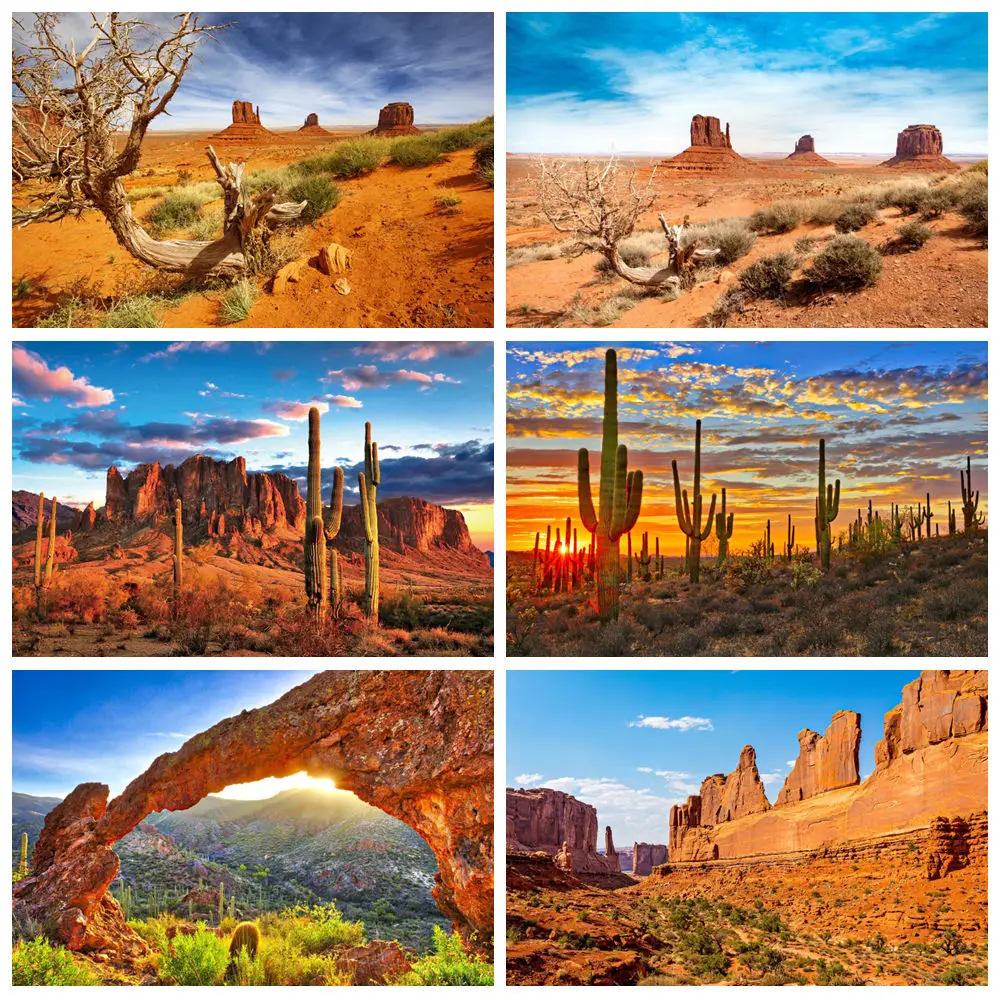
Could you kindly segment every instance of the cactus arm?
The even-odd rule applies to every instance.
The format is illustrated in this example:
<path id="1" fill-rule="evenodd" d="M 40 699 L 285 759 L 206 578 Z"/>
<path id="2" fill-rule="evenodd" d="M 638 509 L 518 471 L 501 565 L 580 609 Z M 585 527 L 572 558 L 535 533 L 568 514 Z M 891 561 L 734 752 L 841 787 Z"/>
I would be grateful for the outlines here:
<path id="1" fill-rule="evenodd" d="M 51 582 L 54 566 L 54 561 L 56 538 L 57 499 L 53 496 L 52 501 L 49 529 L 49 538 L 48 549 L 46 559 L 44 583 L 47 585 Z"/>
<path id="2" fill-rule="evenodd" d="M 690 514 L 688 507 L 687 495 L 686 491 L 682 492 L 680 484 L 677 463 L 673 460 L 672 465 L 675 499 L 675 508 L 678 524 L 683 533 L 690 534 Z"/>
<path id="3" fill-rule="evenodd" d="M 366 542 L 371 544 L 373 540 L 373 532 L 370 507 L 365 475 L 364 473 L 358 473 L 359 490 L 361 499 L 361 506 L 362 524 L 365 536 Z"/>
<path id="4" fill-rule="evenodd" d="M 584 525 L 592 534 L 597 530 L 598 520 L 593 504 L 589 467 L 589 454 L 586 448 L 580 448 L 578 454 L 578 497 L 580 516 Z"/>
<path id="5" fill-rule="evenodd" d="M 627 449 L 625 445 L 619 445 L 616 451 L 613 503 L 609 528 L 609 536 L 613 539 L 620 538 L 625 519 L 628 475 L 627 468 Z"/>
<path id="6" fill-rule="evenodd" d="M 34 571 L 34 580 L 36 588 L 40 587 L 42 582 L 42 553 L 44 533 L 44 526 L 45 506 L 44 493 L 40 493 L 39 497 L 35 544 Z"/>
<path id="7" fill-rule="evenodd" d="M 713 493 L 707 520 L 704 528 L 700 534 L 700 539 L 703 541 L 707 539 L 711 532 L 715 516 L 716 502 L 717 498 Z"/>
<path id="8" fill-rule="evenodd" d="M 334 467 L 333 481 L 331 489 L 330 505 L 327 512 L 324 526 L 325 540 L 332 543 L 339 533 L 342 521 L 343 499 L 343 487 L 344 477 L 343 470 L 339 467 Z"/>
<path id="9" fill-rule="evenodd" d="M 643 488 L 643 474 L 641 470 L 637 470 L 628 474 L 627 485 L 627 499 L 623 532 L 631 531 L 635 526 L 640 513 Z"/>

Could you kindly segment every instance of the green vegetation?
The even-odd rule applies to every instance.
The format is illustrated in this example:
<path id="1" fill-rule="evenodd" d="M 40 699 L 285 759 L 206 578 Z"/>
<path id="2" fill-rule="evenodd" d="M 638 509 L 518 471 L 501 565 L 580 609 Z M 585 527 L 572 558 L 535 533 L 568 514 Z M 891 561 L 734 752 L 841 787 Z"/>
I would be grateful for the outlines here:
<path id="1" fill-rule="evenodd" d="M 162 320 L 159 313 L 166 303 L 162 298 L 146 295 L 137 295 L 118 300 L 105 315 L 100 325 L 104 328 L 158 328 L 162 326 Z"/>
<path id="2" fill-rule="evenodd" d="M 370 173 L 383 164 L 388 155 L 392 140 L 378 137 L 364 137 L 346 141 L 336 146 L 333 152 L 312 158 L 298 164 L 299 170 L 308 175 L 328 173 L 337 178 L 346 179 L 360 177 Z"/>
<path id="3" fill-rule="evenodd" d="M 901 245 L 914 248 L 920 248 L 933 236 L 933 230 L 919 222 L 911 221 L 899 227 L 896 231 L 896 240 Z"/>
<path id="4" fill-rule="evenodd" d="M 882 257 L 866 241 L 854 236 L 843 235 L 833 238 L 820 253 L 814 257 L 811 265 L 805 273 L 808 279 L 820 287 L 845 289 L 862 287 L 874 284 L 882 273 Z"/>
<path id="5" fill-rule="evenodd" d="M 220 304 L 221 319 L 226 323 L 237 323 L 247 318 L 257 297 L 257 286 L 245 278 L 241 278 L 224 295 Z"/>
<path id="6" fill-rule="evenodd" d="M 157 201 L 145 216 L 151 235 L 157 240 L 172 232 L 186 229 L 196 224 L 200 216 L 201 206 L 211 199 L 211 195 L 207 193 L 203 194 L 190 188 L 178 188 L 170 191 Z M 219 190 L 216 185 L 216 198 Z"/>
<path id="7" fill-rule="evenodd" d="M 721 265 L 731 264 L 748 253 L 755 243 L 757 237 L 744 219 L 723 219 L 690 227 L 689 238 L 702 248 L 718 249 L 720 252 L 714 260 Z"/>
<path id="8" fill-rule="evenodd" d="M 400 985 L 461 986 L 490 986 L 494 984 L 493 965 L 476 955 L 467 953 L 460 937 L 456 934 L 449 935 L 439 927 L 434 927 L 434 953 L 414 963 L 412 970 L 401 979 Z"/>
<path id="9" fill-rule="evenodd" d="M 776 254 L 762 257 L 739 274 L 740 287 L 749 295 L 766 298 L 780 298 L 786 291 L 797 263 L 796 259 L 791 253 L 783 252 Z"/>
<path id="10" fill-rule="evenodd" d="M 778 234 L 788 232 L 796 228 L 802 220 L 802 216 L 793 202 L 777 202 L 769 206 L 755 211 L 751 216 L 748 222 L 749 229 L 757 233 L 773 233 Z"/>
<path id="11" fill-rule="evenodd" d="M 30 941 L 21 941 L 15 944 L 12 955 L 12 986 L 87 986 L 98 985 L 97 980 L 85 969 L 75 963 L 71 954 L 63 947 L 54 947 L 41 935 Z"/>
<path id="12" fill-rule="evenodd" d="M 847 233 L 859 230 L 879 217 L 878 209 L 872 202 L 857 202 L 847 206 L 834 221 L 834 227 L 838 233 Z"/>
<path id="13" fill-rule="evenodd" d="M 159 970 L 161 979 L 168 984 L 186 986 L 210 986 L 222 984 L 230 959 L 228 945 L 211 930 L 200 928 L 193 934 L 178 934 L 173 940 L 169 948 L 160 955 Z"/>
<path id="14" fill-rule="evenodd" d="M 330 181 L 326 178 L 321 176 L 312 176 L 298 181 L 288 187 L 287 194 L 289 200 L 296 202 L 307 201 L 307 205 L 301 217 L 309 222 L 314 222 L 337 205 L 340 198 L 339 189 Z"/>

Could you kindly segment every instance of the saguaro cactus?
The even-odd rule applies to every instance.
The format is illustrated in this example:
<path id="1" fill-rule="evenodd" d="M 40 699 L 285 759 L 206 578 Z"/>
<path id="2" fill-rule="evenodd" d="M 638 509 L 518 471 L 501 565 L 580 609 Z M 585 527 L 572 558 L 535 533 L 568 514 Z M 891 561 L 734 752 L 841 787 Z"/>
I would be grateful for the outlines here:
<path id="1" fill-rule="evenodd" d="M 359 486 L 361 497 L 361 509 L 365 538 L 365 586 L 366 616 L 370 622 L 377 624 L 379 603 L 379 551 L 378 524 L 376 504 L 376 492 L 380 479 L 377 442 L 371 441 L 371 423 L 366 421 L 364 453 L 365 472 L 359 474 Z"/>
<path id="2" fill-rule="evenodd" d="M 648 531 L 642 533 L 642 546 L 638 561 L 640 569 L 640 579 L 645 582 L 649 582 L 651 577 L 650 569 L 651 559 L 648 544 Z"/>
<path id="3" fill-rule="evenodd" d="M 784 553 L 786 561 L 791 562 L 794 553 L 795 539 L 795 528 L 792 523 L 791 514 L 787 514 L 787 539 Z"/>
<path id="4" fill-rule="evenodd" d="M 681 490 L 676 459 L 672 462 L 672 466 L 675 495 L 676 516 L 681 529 L 690 540 L 688 563 L 690 583 L 699 583 L 701 542 L 708 538 L 715 522 L 716 495 L 713 493 L 707 518 L 702 529 L 702 519 L 703 499 L 700 491 L 701 479 L 701 419 L 696 424 L 693 495 L 693 504 L 689 503 L 688 492 Z"/>
<path id="5" fill-rule="evenodd" d="M 617 360 L 615 351 L 610 349 L 606 352 L 604 409 L 602 435 L 599 512 L 595 512 L 590 482 L 589 457 L 586 447 L 578 452 L 578 496 L 581 519 L 584 525 L 596 538 L 597 609 L 600 615 L 618 617 L 620 565 L 619 544 L 621 536 L 631 531 L 638 519 L 642 496 L 642 471 L 627 472 L 627 447 L 618 444 L 617 385 Z"/>
<path id="6" fill-rule="evenodd" d="M 977 514 L 979 499 L 979 490 L 975 491 L 974 497 L 971 482 L 971 456 L 967 456 L 967 467 L 964 475 L 960 469 L 962 505 L 965 532 L 975 532 L 985 519 L 985 515 Z"/>
<path id="7" fill-rule="evenodd" d="M 322 622 L 331 599 L 330 576 L 327 554 L 327 543 L 333 542 L 339 532 L 342 518 L 343 490 L 343 470 L 335 467 L 329 508 L 324 519 L 321 493 L 320 416 L 317 407 L 311 407 L 309 414 L 307 486 L 305 540 L 305 582 L 309 608 L 317 622 Z"/>
<path id="8" fill-rule="evenodd" d="M 825 439 L 820 439 L 819 446 L 818 491 L 816 502 L 816 526 L 817 548 L 822 569 L 826 570 L 830 569 L 831 539 L 830 525 L 839 514 L 840 490 L 840 479 L 835 479 L 835 485 L 827 486 L 826 480 Z"/>
<path id="9" fill-rule="evenodd" d="M 534 545 L 532 565 L 532 576 L 533 584 L 537 585 L 538 579 L 539 549 L 540 533 L 536 532 Z"/>
<path id="10" fill-rule="evenodd" d="M 952 507 L 950 499 L 948 502 L 948 531 L 949 535 L 953 535 L 957 532 L 956 517 L 956 512 Z"/>
<path id="11" fill-rule="evenodd" d="M 183 583 L 183 534 L 182 511 L 182 501 L 179 497 L 175 502 L 174 529 L 173 578 L 175 613 Z"/>
<path id="12" fill-rule="evenodd" d="M 926 495 L 926 505 L 921 512 L 922 517 L 926 525 L 926 532 L 928 540 L 931 538 L 931 521 L 934 516 L 931 509 L 930 497 L 929 492 Z"/>
<path id="13" fill-rule="evenodd" d="M 19 874 L 23 876 L 27 875 L 29 870 L 28 865 L 28 836 L 27 832 L 22 832 L 20 855 L 20 859 L 18 869 Z"/>
<path id="14" fill-rule="evenodd" d="M 728 557 L 728 545 L 733 533 L 733 525 L 734 517 L 732 513 L 726 514 L 726 487 L 721 490 L 721 506 L 720 511 L 715 518 L 715 533 L 719 543 L 717 564 L 719 568 L 723 567 Z"/>

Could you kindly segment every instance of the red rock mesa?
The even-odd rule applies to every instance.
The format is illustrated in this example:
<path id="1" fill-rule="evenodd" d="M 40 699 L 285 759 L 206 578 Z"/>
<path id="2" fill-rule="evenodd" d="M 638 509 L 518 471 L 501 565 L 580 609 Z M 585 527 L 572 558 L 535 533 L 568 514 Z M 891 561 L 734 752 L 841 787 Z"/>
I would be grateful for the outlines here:
<path id="1" fill-rule="evenodd" d="M 810 166 L 831 166 L 835 165 L 815 152 L 815 144 L 812 135 L 804 135 L 797 140 L 794 151 L 786 159 L 797 165 Z"/>
<path id="2" fill-rule="evenodd" d="M 880 165 L 884 166 L 912 170 L 955 170 L 960 169 L 957 164 L 943 156 L 943 141 L 941 131 L 932 125 L 921 124 L 909 126 L 897 135 L 897 143 L 895 156 Z"/>
<path id="3" fill-rule="evenodd" d="M 331 133 L 319 125 L 318 115 L 315 113 L 310 113 L 306 118 L 303 126 L 297 131 L 301 134 L 312 135 L 330 135 Z"/>
<path id="4" fill-rule="evenodd" d="M 691 145 L 681 153 L 663 162 L 663 166 L 672 169 L 696 171 L 741 170 L 748 168 L 748 162 L 732 149 L 729 124 L 728 122 L 723 133 L 718 117 L 694 115 L 691 122 Z"/>
<path id="5" fill-rule="evenodd" d="M 390 136 L 401 136 L 421 134 L 421 130 L 414 127 L 414 112 L 411 104 L 404 102 L 393 102 L 380 109 L 377 127 L 368 133 L 372 135 Z"/>
<path id="6" fill-rule="evenodd" d="M 272 137 L 273 133 L 261 126 L 259 107 L 254 108 L 251 102 L 235 100 L 232 106 L 232 123 L 221 131 L 209 137 L 212 141 L 241 142 L 251 142 Z"/>

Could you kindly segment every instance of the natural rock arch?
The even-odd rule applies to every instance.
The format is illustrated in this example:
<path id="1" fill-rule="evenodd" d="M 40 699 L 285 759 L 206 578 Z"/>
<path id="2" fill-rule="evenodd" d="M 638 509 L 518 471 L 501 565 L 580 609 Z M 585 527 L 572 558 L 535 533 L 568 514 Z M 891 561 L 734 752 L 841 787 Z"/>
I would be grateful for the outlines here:
<path id="1" fill-rule="evenodd" d="M 433 849 L 440 869 L 433 892 L 436 903 L 468 941 L 482 951 L 491 947 L 493 930 L 493 685 L 490 671 L 329 671 L 317 675 L 266 707 L 241 712 L 187 741 L 178 751 L 164 754 L 109 804 L 107 785 L 82 784 L 48 815 L 32 856 L 32 875 L 14 886 L 14 919 L 36 921 L 52 941 L 107 959 L 126 959 L 146 953 L 146 945 L 126 924 L 121 909 L 107 890 L 120 868 L 111 846 L 156 810 L 183 810 L 229 785 L 302 772 L 326 778 L 412 827 Z"/>

